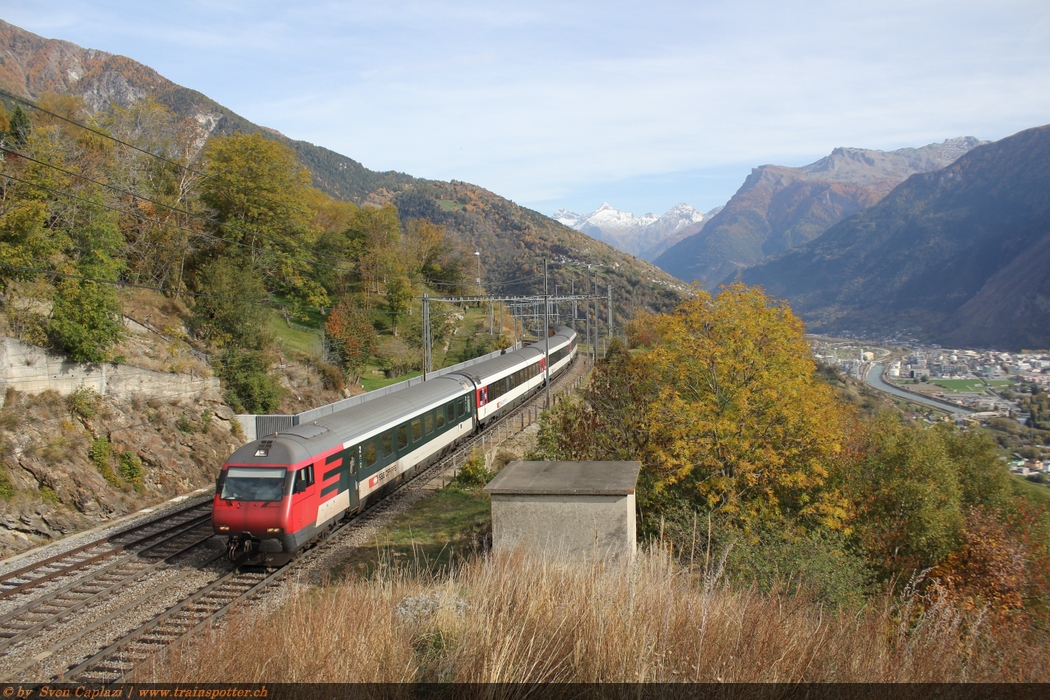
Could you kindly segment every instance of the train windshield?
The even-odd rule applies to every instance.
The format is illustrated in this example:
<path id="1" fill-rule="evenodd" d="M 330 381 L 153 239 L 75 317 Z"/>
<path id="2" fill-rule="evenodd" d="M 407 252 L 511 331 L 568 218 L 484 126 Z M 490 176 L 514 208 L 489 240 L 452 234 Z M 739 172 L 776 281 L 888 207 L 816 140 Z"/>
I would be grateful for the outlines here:
<path id="1" fill-rule="evenodd" d="M 230 467 L 227 471 L 220 496 L 224 500 L 263 501 L 281 501 L 283 494 L 283 486 L 287 469 Z"/>

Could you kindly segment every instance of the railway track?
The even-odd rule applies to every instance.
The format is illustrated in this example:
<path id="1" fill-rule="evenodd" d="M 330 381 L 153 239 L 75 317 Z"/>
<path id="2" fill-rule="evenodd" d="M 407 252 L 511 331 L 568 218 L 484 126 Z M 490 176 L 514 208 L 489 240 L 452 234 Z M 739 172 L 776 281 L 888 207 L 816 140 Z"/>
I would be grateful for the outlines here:
<path id="1" fill-rule="evenodd" d="M 210 501 L 185 506 L 163 518 L 148 522 L 61 553 L 0 576 L 0 601 L 25 594 L 55 580 L 79 575 L 92 565 L 128 552 L 134 552 L 188 523 L 207 522 L 210 514 Z"/>
<path id="2" fill-rule="evenodd" d="M 221 554 L 198 548 L 210 534 L 210 501 L 185 508 L 165 519 L 148 523 L 83 546 L 0 577 L 0 599 L 14 596 L 21 605 L 0 613 L 0 653 L 10 660 L 10 652 L 31 646 L 12 663 L 0 662 L 0 679 L 25 680 L 24 676 L 71 682 L 110 683 L 121 681 L 145 660 L 167 648 L 171 644 L 213 624 L 239 604 L 258 599 L 275 589 L 288 575 L 311 564 L 346 533 L 382 515 L 408 490 L 421 489 L 436 474 L 443 474 L 496 433 L 509 434 L 526 427 L 525 415 L 535 416 L 545 397 L 540 391 L 358 515 L 340 524 L 329 536 L 285 566 L 275 569 L 232 566 Z M 552 386 L 552 393 L 579 385 L 582 361 L 576 361 Z M 64 660 L 56 670 L 41 675 L 42 667 L 51 658 Z M 184 591 L 159 604 L 163 591 Z M 163 572 L 166 576 L 159 586 L 144 585 Z M 102 607 L 93 617 L 82 614 Z M 64 634 L 53 634 L 59 628 L 70 630 Z M 42 640 L 34 646 L 30 644 L 36 636 Z"/>

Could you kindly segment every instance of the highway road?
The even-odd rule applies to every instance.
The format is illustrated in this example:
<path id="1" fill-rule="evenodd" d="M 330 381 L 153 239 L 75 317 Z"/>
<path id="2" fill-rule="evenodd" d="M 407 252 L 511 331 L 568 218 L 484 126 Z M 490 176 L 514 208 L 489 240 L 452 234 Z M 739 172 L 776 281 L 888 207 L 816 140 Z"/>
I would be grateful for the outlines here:
<path id="1" fill-rule="evenodd" d="M 865 376 L 866 383 L 879 390 L 910 401 L 930 406 L 942 410 L 947 410 L 957 414 L 967 415 L 974 412 L 969 409 L 935 399 L 922 396 L 918 394 L 904 391 L 882 380 L 884 369 L 883 363 L 875 363 Z"/>

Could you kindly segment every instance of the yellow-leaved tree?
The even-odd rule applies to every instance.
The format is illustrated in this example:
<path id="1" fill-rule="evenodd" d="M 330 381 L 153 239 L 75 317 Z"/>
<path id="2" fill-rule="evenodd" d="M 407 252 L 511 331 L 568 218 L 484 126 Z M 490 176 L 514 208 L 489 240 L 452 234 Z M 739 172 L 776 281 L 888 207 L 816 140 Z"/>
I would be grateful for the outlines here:
<path id="1" fill-rule="evenodd" d="M 647 516 L 685 506 L 693 511 L 718 513 L 746 531 L 760 523 L 789 518 L 801 526 L 843 528 L 851 515 L 848 500 L 828 484 L 845 440 L 848 411 L 817 377 L 802 324 L 785 303 L 772 300 L 759 289 L 732 284 L 715 297 L 700 289 L 672 313 L 654 316 L 646 324 L 651 350 L 620 350 L 598 365 L 581 402 L 563 404 L 542 426 L 536 457 L 568 459 L 638 459 L 643 465 L 638 499 Z"/>
<path id="2" fill-rule="evenodd" d="M 736 284 L 724 289 L 716 298 L 699 289 L 695 297 L 682 303 L 675 313 L 655 317 L 659 342 L 646 356 L 661 384 L 656 400 L 648 408 L 654 433 L 648 467 L 653 472 L 655 491 L 668 490 L 726 513 L 746 525 L 766 512 L 787 512 L 835 528 L 848 516 L 845 498 L 824 488 L 837 454 L 842 450 L 846 413 L 828 386 L 817 379 L 802 323 L 785 303 L 773 301 L 759 289 Z"/>

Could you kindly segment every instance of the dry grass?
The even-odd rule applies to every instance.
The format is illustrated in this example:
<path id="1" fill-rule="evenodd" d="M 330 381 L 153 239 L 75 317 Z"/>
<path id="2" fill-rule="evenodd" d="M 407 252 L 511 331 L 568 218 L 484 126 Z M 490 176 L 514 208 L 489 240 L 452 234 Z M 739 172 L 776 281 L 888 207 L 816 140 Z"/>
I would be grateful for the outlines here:
<path id="1" fill-rule="evenodd" d="M 640 555 L 634 566 L 568 565 L 518 554 L 468 562 L 443 578 L 429 580 L 385 569 L 369 580 L 358 579 L 300 593 L 274 615 L 262 619 L 234 618 L 191 647 L 170 653 L 162 664 L 140 674 L 140 681 L 197 682 L 395 682 L 418 681 L 471 683 L 566 682 L 907 682 L 1047 680 L 1046 652 L 1027 648 L 1023 634 L 992 636 L 980 613 L 965 617 L 937 597 L 886 598 L 861 610 L 830 612 L 813 604 L 805 594 L 789 595 L 714 587 L 659 553 Z"/>

